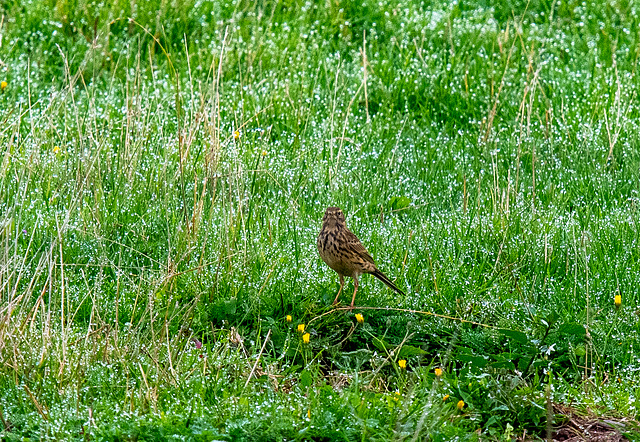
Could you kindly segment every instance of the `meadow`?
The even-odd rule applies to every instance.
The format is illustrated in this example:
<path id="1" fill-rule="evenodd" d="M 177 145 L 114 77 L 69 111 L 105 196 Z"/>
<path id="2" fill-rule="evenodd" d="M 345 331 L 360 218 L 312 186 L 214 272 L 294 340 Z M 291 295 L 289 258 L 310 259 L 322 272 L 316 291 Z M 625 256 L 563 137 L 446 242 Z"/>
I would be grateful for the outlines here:
<path id="1" fill-rule="evenodd" d="M 640 440 L 640 243 L 640 111 L 638 67 L 640 56 L 640 3 L 627 0 L 442 0 L 226 1 L 98 2 L 93 0 L 1 1 L 0 7 L 0 440 L 151 440 L 534 441 L 603 434 L 611 440 Z M 341 206 L 352 229 L 405 296 L 399 295 L 371 276 L 361 276 L 355 310 L 347 308 L 354 285 L 349 279 L 339 305 L 332 306 L 340 278 L 320 260 L 315 244 L 325 208 Z"/>

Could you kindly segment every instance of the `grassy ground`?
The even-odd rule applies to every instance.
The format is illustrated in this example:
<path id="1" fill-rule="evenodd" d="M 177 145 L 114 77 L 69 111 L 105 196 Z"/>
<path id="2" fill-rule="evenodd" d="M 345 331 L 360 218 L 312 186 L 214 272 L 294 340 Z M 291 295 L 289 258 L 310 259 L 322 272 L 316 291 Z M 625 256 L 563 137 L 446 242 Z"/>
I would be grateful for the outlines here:
<path id="1" fill-rule="evenodd" d="M 478 1 L 206 2 L 118 3 L 29 1 L 1 3 L 0 94 L 0 404 L 3 440 L 515 440 L 545 438 L 576 415 L 605 419 L 632 440 L 637 437 L 640 354 L 640 227 L 640 112 L 637 69 L 640 56 L 640 10 L 634 1 Z M 339 279 L 318 257 L 315 242 L 325 207 L 338 204 L 346 213 L 348 224 L 407 297 L 398 296 L 372 277 L 362 276 L 355 311 L 330 309 Z M 353 286 L 350 282 L 341 301 L 348 302 Z"/>

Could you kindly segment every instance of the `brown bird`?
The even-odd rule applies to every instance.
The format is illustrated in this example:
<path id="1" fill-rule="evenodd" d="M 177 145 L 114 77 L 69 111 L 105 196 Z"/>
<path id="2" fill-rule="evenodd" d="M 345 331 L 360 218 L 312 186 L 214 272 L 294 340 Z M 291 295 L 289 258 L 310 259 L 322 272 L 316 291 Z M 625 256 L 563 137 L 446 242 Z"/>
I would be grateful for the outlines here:
<path id="1" fill-rule="evenodd" d="M 371 274 L 399 293 L 405 295 L 393 282 L 376 267 L 374 260 L 356 236 L 346 228 L 345 216 L 339 207 L 330 207 L 325 210 L 322 227 L 317 240 L 317 245 L 320 256 L 327 265 L 338 273 L 340 277 L 340 289 L 333 303 L 336 304 L 344 285 L 344 276 L 353 278 L 355 287 L 350 307 L 353 308 L 358 286 L 358 276 L 365 273 Z"/>

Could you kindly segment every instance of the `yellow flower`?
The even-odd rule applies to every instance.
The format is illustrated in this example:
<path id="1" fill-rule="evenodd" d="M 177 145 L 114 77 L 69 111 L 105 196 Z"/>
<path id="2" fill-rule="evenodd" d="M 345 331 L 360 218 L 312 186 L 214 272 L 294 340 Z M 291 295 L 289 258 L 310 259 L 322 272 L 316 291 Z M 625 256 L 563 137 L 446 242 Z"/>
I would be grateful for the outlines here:
<path id="1" fill-rule="evenodd" d="M 308 409 L 307 416 L 310 420 L 311 417 L 311 414 L 310 409 Z"/>
<path id="2" fill-rule="evenodd" d="M 302 337 L 303 341 L 305 344 L 309 344 L 310 340 L 310 335 L 309 333 L 305 333 Z"/>
<path id="3" fill-rule="evenodd" d="M 58 146 L 54 146 L 53 150 L 54 154 L 56 154 L 60 152 L 61 150 L 62 149 Z"/>
<path id="4" fill-rule="evenodd" d="M 236 129 L 233 133 L 233 136 L 234 140 L 238 140 L 240 137 L 240 132 L 237 130 Z"/>
<path id="5" fill-rule="evenodd" d="M 263 157 L 267 155 L 269 153 L 265 150 L 261 150 L 263 151 L 261 153 Z"/>
<path id="6" fill-rule="evenodd" d="M 398 365 L 401 367 L 399 368 L 406 369 L 407 361 L 403 359 L 402 359 L 398 361 Z"/>
<path id="7" fill-rule="evenodd" d="M 286 318 L 286 322 L 290 323 L 291 321 L 292 323 L 292 317 L 291 315 L 287 315 Z"/>
<path id="8" fill-rule="evenodd" d="M 6 90 L 5 89 L 8 85 L 9 84 L 5 81 L 1 81 L 0 84 L 0 90 L 2 91 Z"/>
<path id="9" fill-rule="evenodd" d="M 443 372 L 441 368 L 435 368 L 435 370 L 434 371 L 436 376 L 438 377 L 442 376 Z"/>
<path id="10" fill-rule="evenodd" d="M 443 397 L 443 401 L 445 401 L 449 399 L 450 395 L 446 394 L 448 395 L 446 395 Z"/>
<path id="11" fill-rule="evenodd" d="M 622 302 L 620 293 L 614 296 L 614 303 L 616 307 L 616 308 L 620 308 Z"/>
<path id="12" fill-rule="evenodd" d="M 303 333 L 305 329 L 305 324 L 299 324 L 297 328 L 297 331 L 301 333 Z"/>
<path id="13" fill-rule="evenodd" d="M 457 404 L 457 408 L 460 410 L 462 410 L 464 408 L 465 404 L 463 400 L 460 400 Z"/>
<path id="14" fill-rule="evenodd" d="M 358 323 L 362 324 L 364 323 L 364 319 L 363 315 L 358 313 L 358 314 L 355 315 L 355 317 Z"/>
<path id="15" fill-rule="evenodd" d="M 401 396 L 400 392 L 398 391 L 394 392 L 393 400 L 398 401 Z"/>

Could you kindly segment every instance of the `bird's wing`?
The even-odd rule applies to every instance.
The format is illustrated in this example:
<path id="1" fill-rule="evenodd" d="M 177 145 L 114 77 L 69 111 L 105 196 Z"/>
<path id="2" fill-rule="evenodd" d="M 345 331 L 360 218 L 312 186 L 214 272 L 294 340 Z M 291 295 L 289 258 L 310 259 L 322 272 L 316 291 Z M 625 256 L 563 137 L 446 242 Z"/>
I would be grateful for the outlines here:
<path id="1" fill-rule="evenodd" d="M 375 265 L 374 259 L 362 244 L 355 234 L 348 230 L 346 230 L 346 236 L 347 242 L 350 248 L 359 256 L 366 261 L 371 263 Z"/>

